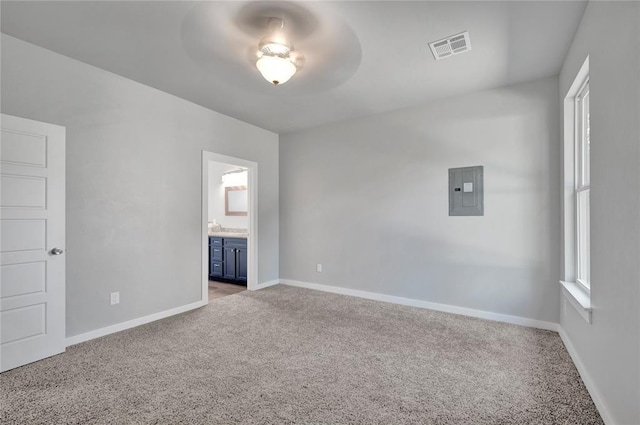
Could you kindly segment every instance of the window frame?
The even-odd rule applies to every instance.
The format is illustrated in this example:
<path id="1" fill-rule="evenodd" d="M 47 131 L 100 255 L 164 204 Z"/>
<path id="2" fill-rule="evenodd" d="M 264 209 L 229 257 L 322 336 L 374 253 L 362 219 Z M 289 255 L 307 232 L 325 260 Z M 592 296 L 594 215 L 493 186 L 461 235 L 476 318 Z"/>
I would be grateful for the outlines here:
<path id="1" fill-rule="evenodd" d="M 570 303 L 587 323 L 591 323 L 591 317 L 590 246 L 590 150 L 585 150 L 579 142 L 586 140 L 581 135 L 588 135 L 584 125 L 585 119 L 579 116 L 583 109 L 584 101 L 579 100 L 587 93 L 586 99 L 590 106 L 589 56 L 587 57 L 578 72 L 564 98 L 563 121 L 563 212 L 563 267 L 561 284 L 564 301 L 562 305 L 562 315 L 568 314 L 565 307 Z M 589 155 L 589 167 L 585 168 L 584 156 L 585 152 Z M 586 197 L 587 208 L 579 206 L 579 201 L 584 202 Z M 587 216 L 581 215 L 586 210 Z"/>
<path id="2" fill-rule="evenodd" d="M 583 287 L 586 291 L 590 292 L 590 162 L 589 119 L 590 95 L 589 76 L 587 75 L 574 98 L 574 121 L 575 125 L 574 138 L 574 150 L 576 154 L 574 169 L 576 173 L 575 180 L 574 206 L 575 214 L 575 281 Z M 582 205 L 581 198 L 586 198 L 586 207 Z M 585 104 L 587 109 L 585 120 Z M 587 126 L 585 129 L 585 121 Z"/>

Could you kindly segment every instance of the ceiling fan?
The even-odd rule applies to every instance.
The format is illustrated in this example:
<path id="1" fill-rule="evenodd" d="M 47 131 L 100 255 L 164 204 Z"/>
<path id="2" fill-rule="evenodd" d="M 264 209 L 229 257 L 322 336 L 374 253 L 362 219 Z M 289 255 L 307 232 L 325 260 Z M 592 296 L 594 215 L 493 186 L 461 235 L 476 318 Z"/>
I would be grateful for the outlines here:
<path id="1" fill-rule="evenodd" d="M 358 38 L 348 25 L 337 14 L 335 8 L 328 2 L 255 1 L 243 2 L 215 2 L 203 1 L 195 3 L 183 20 L 181 34 L 185 51 L 197 65 L 205 69 L 212 78 L 222 79 L 231 84 L 263 93 L 277 93 L 264 84 L 265 79 L 272 86 L 279 87 L 293 78 L 295 85 L 291 81 L 285 89 L 280 89 L 276 92 L 284 96 L 323 91 L 341 84 L 353 75 L 359 66 L 362 52 Z"/>

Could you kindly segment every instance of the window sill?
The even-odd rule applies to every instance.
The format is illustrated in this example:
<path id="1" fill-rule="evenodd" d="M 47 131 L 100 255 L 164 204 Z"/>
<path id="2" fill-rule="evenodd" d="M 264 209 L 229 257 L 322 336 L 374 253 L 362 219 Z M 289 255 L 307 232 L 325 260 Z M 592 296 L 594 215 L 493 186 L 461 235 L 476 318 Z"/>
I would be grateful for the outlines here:
<path id="1" fill-rule="evenodd" d="M 586 322 L 590 324 L 592 312 L 591 305 L 590 293 L 585 290 L 581 285 L 571 282 L 560 281 L 560 283 L 563 288 L 563 293 L 565 297 L 572 305 Z"/>

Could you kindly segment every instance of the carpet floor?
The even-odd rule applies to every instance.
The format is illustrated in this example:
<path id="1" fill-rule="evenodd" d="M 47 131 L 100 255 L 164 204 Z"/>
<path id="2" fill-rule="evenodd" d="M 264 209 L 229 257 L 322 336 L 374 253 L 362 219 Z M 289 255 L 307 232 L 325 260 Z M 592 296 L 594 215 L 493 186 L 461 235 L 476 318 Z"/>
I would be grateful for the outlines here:
<path id="1" fill-rule="evenodd" d="M 0 423 L 5 424 L 471 424 L 599 424 L 603 423 L 557 333 L 432 311 L 279 285 L 256 292 L 248 291 L 218 299 L 199 309 L 67 348 L 66 353 L 0 374 Z"/>

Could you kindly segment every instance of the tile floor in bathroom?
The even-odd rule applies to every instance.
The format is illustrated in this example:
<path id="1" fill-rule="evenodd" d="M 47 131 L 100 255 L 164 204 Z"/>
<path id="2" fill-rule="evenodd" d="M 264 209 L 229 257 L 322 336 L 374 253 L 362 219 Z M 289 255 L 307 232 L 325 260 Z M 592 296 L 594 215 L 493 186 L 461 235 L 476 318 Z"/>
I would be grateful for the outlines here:
<path id="1" fill-rule="evenodd" d="M 247 290 L 246 286 L 243 286 L 235 284 L 213 281 L 210 280 L 208 286 L 208 296 L 210 302 L 215 299 L 238 293 Z"/>

